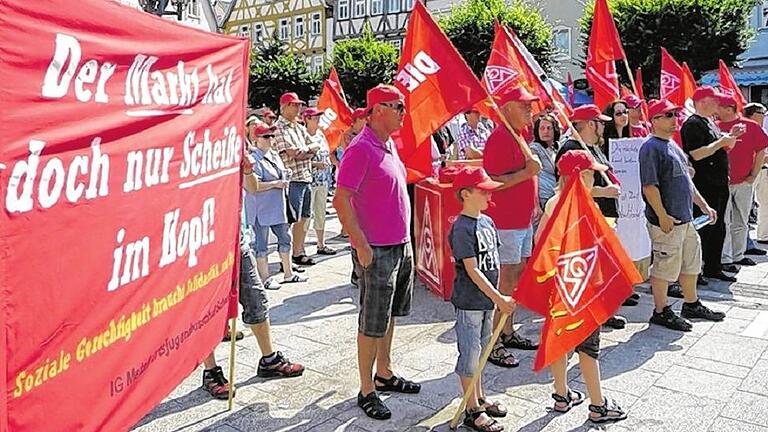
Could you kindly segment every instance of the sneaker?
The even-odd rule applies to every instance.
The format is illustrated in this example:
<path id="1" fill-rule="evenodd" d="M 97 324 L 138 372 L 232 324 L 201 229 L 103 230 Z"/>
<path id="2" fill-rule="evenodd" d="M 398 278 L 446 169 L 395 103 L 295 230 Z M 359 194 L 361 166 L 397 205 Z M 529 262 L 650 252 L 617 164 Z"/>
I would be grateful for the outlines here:
<path id="1" fill-rule="evenodd" d="M 708 279 L 701 274 L 699 274 L 697 278 L 697 285 L 704 286 L 708 286 L 709 284 L 709 283 Z"/>
<path id="2" fill-rule="evenodd" d="M 719 273 L 711 274 L 706 274 L 705 276 L 709 279 L 716 279 L 721 281 L 728 282 L 732 283 L 738 281 L 735 277 L 728 275 L 722 272 L 717 272 Z"/>
<path id="3" fill-rule="evenodd" d="M 739 269 L 735 264 L 731 263 L 729 264 L 722 264 L 721 268 L 723 272 L 736 273 L 740 270 Z"/>
<path id="4" fill-rule="evenodd" d="M 724 312 L 714 311 L 710 309 L 697 300 L 695 303 L 683 303 L 681 310 L 681 316 L 688 319 L 696 319 L 698 318 L 710 321 L 723 321 L 725 314 Z"/>
<path id="5" fill-rule="evenodd" d="M 202 388 L 210 394 L 214 399 L 224 400 L 228 399 L 229 388 L 229 384 L 227 380 L 224 376 L 222 368 L 218 366 L 212 369 L 207 369 L 203 371 Z"/>
<path id="6" fill-rule="evenodd" d="M 520 335 L 514 330 L 511 334 L 507 335 L 502 334 L 501 338 L 504 346 L 508 348 L 511 348 L 523 350 L 537 350 L 539 345 L 535 343 L 531 340 Z"/>
<path id="7" fill-rule="evenodd" d="M 684 297 L 681 285 L 677 282 L 673 282 L 668 286 L 668 290 L 667 294 L 669 297 L 682 299 Z"/>
<path id="8" fill-rule="evenodd" d="M 744 258 L 737 262 L 735 262 L 735 264 L 743 266 L 754 266 L 757 264 L 753 260 L 747 257 L 744 257 Z"/>
<path id="9" fill-rule="evenodd" d="M 745 251 L 746 256 L 747 255 L 760 256 L 764 256 L 768 253 L 766 250 L 758 248 L 750 248 Z"/>
<path id="10" fill-rule="evenodd" d="M 277 351 L 273 360 L 269 362 L 266 361 L 266 357 L 262 357 L 258 364 L 257 375 L 264 378 L 275 377 L 296 377 L 302 375 L 305 369 L 303 365 L 291 362 L 279 351 Z"/>
<path id="11" fill-rule="evenodd" d="M 654 309 L 651 319 L 649 321 L 650 323 L 665 327 L 674 330 L 686 332 L 690 332 L 692 329 L 692 324 L 674 313 L 670 306 L 666 306 L 661 313 L 657 313 Z"/>
<path id="12" fill-rule="evenodd" d="M 627 323 L 627 319 L 623 317 L 616 315 L 608 319 L 603 325 L 603 326 L 615 329 L 624 329 Z"/>

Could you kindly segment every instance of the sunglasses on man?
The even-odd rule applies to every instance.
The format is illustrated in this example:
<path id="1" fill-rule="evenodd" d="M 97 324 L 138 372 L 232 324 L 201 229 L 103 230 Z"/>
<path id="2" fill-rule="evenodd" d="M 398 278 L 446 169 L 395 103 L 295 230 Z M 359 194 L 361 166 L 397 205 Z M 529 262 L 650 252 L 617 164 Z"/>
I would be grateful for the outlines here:
<path id="1" fill-rule="evenodd" d="M 274 135 L 272 134 L 268 134 L 266 135 L 262 135 L 258 136 L 259 138 L 270 139 L 274 137 Z"/>
<path id="2" fill-rule="evenodd" d="M 668 119 L 675 118 L 678 116 L 678 112 L 674 111 L 671 111 L 654 117 L 654 119 L 659 118 L 666 118 Z"/>
<path id="3" fill-rule="evenodd" d="M 401 103 L 379 103 L 382 105 L 395 110 L 400 114 L 404 113 L 405 109 L 405 107 L 404 103 L 400 102 Z"/>

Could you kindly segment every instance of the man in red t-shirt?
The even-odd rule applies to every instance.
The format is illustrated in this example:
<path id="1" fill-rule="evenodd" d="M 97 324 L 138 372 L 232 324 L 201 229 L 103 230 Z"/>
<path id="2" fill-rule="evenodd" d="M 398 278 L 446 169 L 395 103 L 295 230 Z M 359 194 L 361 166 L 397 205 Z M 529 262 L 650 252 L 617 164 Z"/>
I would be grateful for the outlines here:
<path id="1" fill-rule="evenodd" d="M 734 147 L 728 152 L 730 197 L 725 215 L 726 233 L 722 256 L 722 263 L 752 266 L 757 265 L 753 260 L 745 256 L 747 244 L 749 214 L 753 204 L 753 184 L 759 173 L 764 161 L 764 151 L 768 146 L 768 136 L 759 124 L 741 116 L 738 111 L 735 97 L 728 95 L 721 95 L 719 99 L 720 105 L 718 112 L 719 120 L 717 124 L 720 130 L 730 130 L 735 124 L 745 124 L 746 132 L 738 138 Z"/>
<path id="2" fill-rule="evenodd" d="M 541 163 L 528 152 L 524 153 L 519 142 L 521 131 L 532 124 L 532 102 L 538 100 L 523 87 L 511 88 L 496 96 L 501 114 L 515 131 L 517 138 L 512 135 L 503 122 L 492 132 L 486 143 L 483 160 L 483 166 L 493 180 L 504 184 L 492 194 L 495 206 L 485 211 L 493 220 L 497 228 L 500 243 L 499 250 L 500 265 L 499 290 L 506 295 L 512 295 L 532 250 L 533 230 L 532 223 L 534 212 L 538 205 L 536 177 L 541 168 Z M 507 347 L 530 350 L 535 350 L 538 345 L 516 333 L 512 325 L 513 321 L 511 315 L 502 334 L 489 359 L 494 364 L 504 367 L 512 367 L 518 364 L 506 349 Z M 496 320 L 500 319 L 497 312 Z"/>

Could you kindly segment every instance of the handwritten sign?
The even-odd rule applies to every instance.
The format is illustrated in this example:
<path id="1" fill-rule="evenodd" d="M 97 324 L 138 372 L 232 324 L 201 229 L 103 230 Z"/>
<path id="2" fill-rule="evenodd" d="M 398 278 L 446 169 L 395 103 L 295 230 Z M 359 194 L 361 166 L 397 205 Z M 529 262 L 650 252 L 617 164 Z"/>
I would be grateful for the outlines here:
<path id="1" fill-rule="evenodd" d="M 619 238 L 633 260 L 638 261 L 649 256 L 651 252 L 651 244 L 646 224 L 646 219 L 644 215 L 645 205 L 642 195 L 639 170 L 639 151 L 645 138 L 631 138 L 627 139 L 611 140 L 609 145 L 610 151 L 609 159 L 616 175 L 620 179 L 622 189 L 618 205 L 619 218 L 617 228 Z"/>

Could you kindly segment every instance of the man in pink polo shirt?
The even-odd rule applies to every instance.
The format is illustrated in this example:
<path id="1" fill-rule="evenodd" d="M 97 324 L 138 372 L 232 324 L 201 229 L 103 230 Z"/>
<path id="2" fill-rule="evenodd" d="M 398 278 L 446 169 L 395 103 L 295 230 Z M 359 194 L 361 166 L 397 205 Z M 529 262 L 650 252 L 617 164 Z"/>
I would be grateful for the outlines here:
<path id="1" fill-rule="evenodd" d="M 514 137 L 502 122 L 492 133 L 487 140 L 484 152 L 483 166 L 492 179 L 504 183 L 493 195 L 494 206 L 485 211 L 493 220 L 496 225 L 500 242 L 499 252 L 500 260 L 499 289 L 503 295 L 511 295 L 515 289 L 532 250 L 534 212 L 538 205 L 536 177 L 542 166 L 538 159 L 527 157 Z M 507 90 L 497 96 L 497 101 L 502 115 L 519 136 L 523 130 L 532 124 L 532 102 L 539 99 L 522 87 L 515 87 Z M 519 364 L 512 354 L 506 348 L 535 350 L 538 345 L 516 333 L 513 328 L 513 320 L 511 315 L 502 334 L 488 359 L 494 364 L 503 367 L 514 367 Z"/>
<path id="2" fill-rule="evenodd" d="M 367 92 L 368 124 L 345 150 L 339 169 L 334 206 L 352 244 L 353 271 L 359 276 L 358 285 L 360 293 L 357 346 L 360 387 L 357 403 L 369 417 L 381 420 L 390 419 L 391 412 L 378 396 L 377 391 L 416 393 L 420 392 L 420 385 L 395 375 L 391 365 L 391 350 L 395 316 L 405 316 L 410 313 L 413 283 L 413 260 L 410 239 L 410 224 L 411 210 L 406 187 L 406 170 L 398 156 L 396 148 L 390 136 L 401 127 L 405 108 L 402 93 L 394 86 L 380 85 Z M 375 363 L 376 373 L 372 376 Z"/>

